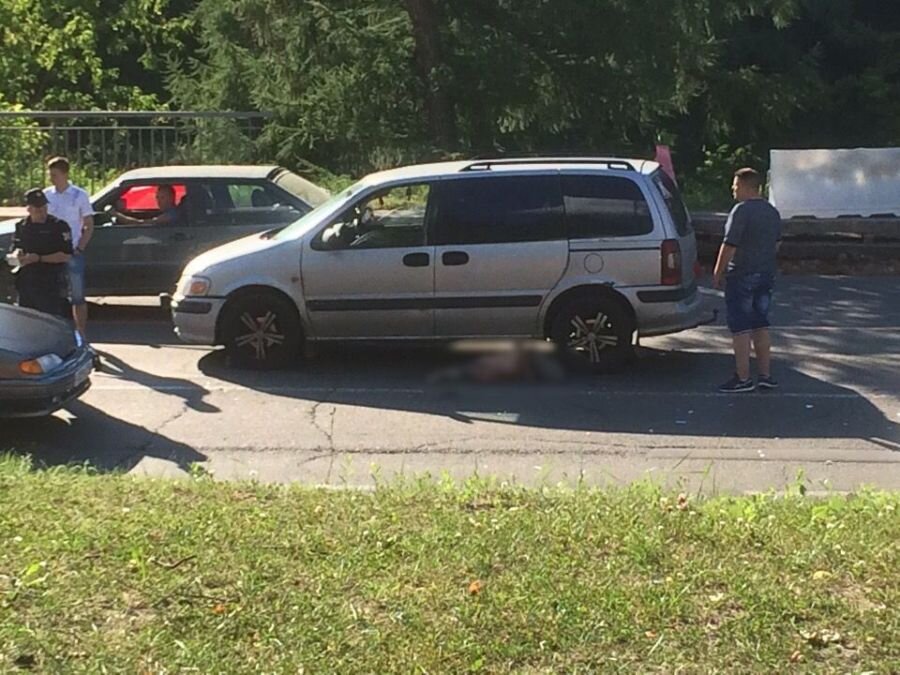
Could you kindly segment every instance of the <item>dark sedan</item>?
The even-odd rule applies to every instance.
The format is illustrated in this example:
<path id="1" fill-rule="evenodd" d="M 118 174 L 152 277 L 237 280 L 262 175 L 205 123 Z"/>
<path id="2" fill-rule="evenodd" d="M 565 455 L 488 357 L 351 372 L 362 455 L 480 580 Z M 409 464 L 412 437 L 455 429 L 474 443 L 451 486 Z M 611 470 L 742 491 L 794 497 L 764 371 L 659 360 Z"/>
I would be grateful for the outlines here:
<path id="1" fill-rule="evenodd" d="M 86 287 L 89 296 L 154 295 L 173 291 L 183 267 L 200 253 L 251 234 L 282 227 L 300 218 L 329 197 L 328 192 L 284 168 L 272 165 L 256 166 L 201 165 L 146 168 L 126 172 L 90 198 L 94 209 L 95 232 L 86 254 Z M 164 185 L 171 187 L 175 195 L 177 217 L 175 223 L 160 225 L 149 221 L 160 214 L 155 195 L 157 188 Z M 0 222 L 0 249 L 4 252 L 10 247 L 15 221 Z M 9 274 L 0 268 L 0 303 L 11 294 Z M 119 213 L 144 224 L 119 222 Z"/>
<path id="2" fill-rule="evenodd" d="M 93 369 L 93 355 L 73 329 L 64 321 L 36 311 L 9 305 L 0 305 L 0 417 L 37 417 L 49 415 L 83 394 L 90 386 L 90 376 Z"/>

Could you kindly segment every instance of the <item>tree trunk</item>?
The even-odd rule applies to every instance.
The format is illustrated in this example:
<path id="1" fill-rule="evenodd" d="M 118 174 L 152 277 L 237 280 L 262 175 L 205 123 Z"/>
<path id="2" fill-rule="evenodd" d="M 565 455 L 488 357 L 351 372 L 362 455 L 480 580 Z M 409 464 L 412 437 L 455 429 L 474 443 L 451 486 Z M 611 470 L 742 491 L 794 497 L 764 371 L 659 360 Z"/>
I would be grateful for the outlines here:
<path id="1" fill-rule="evenodd" d="M 416 69 L 425 90 L 425 106 L 432 138 L 436 145 L 447 151 L 455 146 L 455 125 L 453 109 L 439 76 L 439 69 L 442 64 L 437 14 L 433 0 L 404 0 L 407 11 L 411 19 L 415 46 L 414 54 Z"/>

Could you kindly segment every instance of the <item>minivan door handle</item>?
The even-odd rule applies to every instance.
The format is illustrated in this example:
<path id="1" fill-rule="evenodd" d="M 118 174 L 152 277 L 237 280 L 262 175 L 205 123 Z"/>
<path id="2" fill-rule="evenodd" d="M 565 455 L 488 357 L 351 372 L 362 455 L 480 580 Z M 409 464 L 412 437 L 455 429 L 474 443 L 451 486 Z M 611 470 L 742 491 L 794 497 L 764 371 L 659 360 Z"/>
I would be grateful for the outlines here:
<path id="1" fill-rule="evenodd" d="M 466 265 L 469 261 L 469 256 L 466 252 L 460 251 L 443 252 L 442 261 L 445 266 L 459 266 Z"/>
<path id="2" fill-rule="evenodd" d="M 430 263 L 430 255 L 427 253 L 411 253 L 403 256 L 403 264 L 408 267 L 427 267 Z"/>
<path id="3" fill-rule="evenodd" d="M 183 232 L 177 232 L 170 235 L 170 240 L 175 241 L 185 241 L 193 239 L 193 236 Z"/>

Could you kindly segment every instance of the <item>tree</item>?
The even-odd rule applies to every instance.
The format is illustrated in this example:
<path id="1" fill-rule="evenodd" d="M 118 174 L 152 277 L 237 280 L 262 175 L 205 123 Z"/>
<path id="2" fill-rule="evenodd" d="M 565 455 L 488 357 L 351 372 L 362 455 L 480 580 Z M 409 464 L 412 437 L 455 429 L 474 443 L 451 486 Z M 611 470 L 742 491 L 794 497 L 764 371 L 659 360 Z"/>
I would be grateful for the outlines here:
<path id="1" fill-rule="evenodd" d="M 879 0 L 453 0 L 134 0 L 6 0 L 0 4 L 0 75 L 5 83 L 1 107 L 50 108 L 143 108 L 163 106 L 216 110 L 262 110 L 274 114 L 258 140 L 223 122 L 209 128 L 207 138 L 229 139 L 211 146 L 209 159 L 263 158 L 295 165 L 305 159 L 335 171 L 357 174 L 376 168 L 455 155 L 539 152 L 632 153 L 648 156 L 659 137 L 674 145 L 676 164 L 692 193 L 724 194 L 720 185 L 738 162 L 764 166 L 769 148 L 900 144 L 900 6 Z"/>
<path id="2" fill-rule="evenodd" d="M 438 6 L 430 0 L 202 0 L 195 16 L 203 51 L 171 80 L 173 92 L 183 106 L 219 108 L 254 107 L 278 113 L 266 140 L 283 155 L 301 155 L 348 171 L 433 156 L 435 147 L 464 153 L 553 149 L 611 150 L 650 146 L 665 117 L 685 110 L 700 90 L 717 54 L 713 18 L 733 16 L 716 8 L 723 4 L 712 0 L 641 0 L 586 3 L 575 0 L 463 0 Z"/>
<path id="3" fill-rule="evenodd" d="M 704 88 L 692 101 L 686 114 L 674 116 L 667 124 L 676 137 L 676 161 L 689 171 L 687 187 L 701 204 L 723 206 L 729 202 L 727 192 L 722 186 L 737 165 L 752 164 L 764 169 L 771 148 L 817 148 L 900 145 L 900 7 L 874 0 L 804 0 L 782 7 L 781 14 L 770 8 L 747 10 L 718 30 L 719 55 L 716 68 L 707 73 Z M 722 200 L 716 205 L 714 193 Z"/>
<path id="4" fill-rule="evenodd" d="M 428 124 L 423 114 L 422 87 L 412 71 L 414 43 L 407 13 L 395 2 L 373 3 L 356 0 L 219 0 L 201 2 L 195 15 L 203 50 L 170 78 L 173 93 L 181 106 L 215 109 L 259 109 L 275 114 L 260 143 L 281 162 L 307 156 L 336 169 L 357 173 L 372 166 L 394 164 L 412 160 L 429 144 Z"/>
<path id="5" fill-rule="evenodd" d="M 454 112 L 446 90 L 442 75 L 445 71 L 442 52 L 437 10 L 432 0 L 405 0 L 405 6 L 410 18 L 415 45 L 414 53 L 416 68 L 424 93 L 424 104 L 429 123 L 431 135 L 439 147 L 449 150 L 456 145 Z"/>
<path id="6" fill-rule="evenodd" d="M 18 105 L 32 109 L 154 108 L 169 99 L 165 86 L 166 59 L 192 47 L 188 9 L 194 4 L 189 0 L 67 0 L 51 3 L 33 0 L 4 0 L 0 6 L 0 79 L 4 84 L 6 106 Z"/>

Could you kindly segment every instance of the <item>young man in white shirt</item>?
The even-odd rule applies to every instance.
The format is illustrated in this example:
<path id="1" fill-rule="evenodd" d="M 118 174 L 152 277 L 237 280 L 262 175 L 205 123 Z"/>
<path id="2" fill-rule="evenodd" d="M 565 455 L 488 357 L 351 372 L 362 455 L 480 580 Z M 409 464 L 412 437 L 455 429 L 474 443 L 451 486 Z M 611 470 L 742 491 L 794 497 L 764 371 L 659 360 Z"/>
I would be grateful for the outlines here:
<path id="1" fill-rule="evenodd" d="M 50 215 L 66 222 L 71 230 L 73 254 L 68 263 L 68 272 L 73 316 L 76 328 L 84 337 L 88 318 L 85 294 L 85 265 L 84 252 L 92 239 L 94 223 L 92 206 L 87 192 L 69 182 L 69 161 L 63 157 L 56 157 L 48 161 L 47 165 L 52 185 L 44 190 L 48 201 Z"/>

